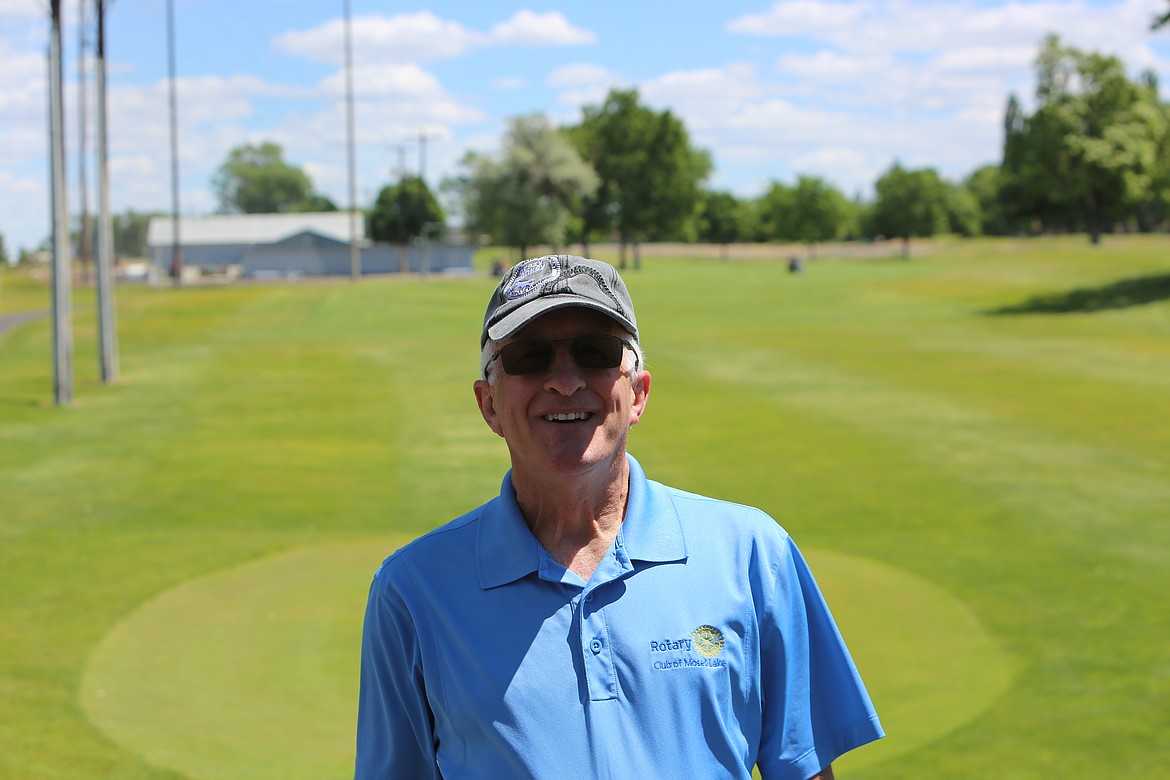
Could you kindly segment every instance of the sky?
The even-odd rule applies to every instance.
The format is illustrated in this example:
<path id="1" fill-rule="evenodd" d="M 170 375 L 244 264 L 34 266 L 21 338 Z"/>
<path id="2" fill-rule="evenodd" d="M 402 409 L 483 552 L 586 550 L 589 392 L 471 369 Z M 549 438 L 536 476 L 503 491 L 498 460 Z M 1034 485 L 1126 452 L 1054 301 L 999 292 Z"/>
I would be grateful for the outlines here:
<path id="1" fill-rule="evenodd" d="M 896 161 L 909 168 L 932 167 L 954 182 L 1001 157 L 1003 111 L 1010 93 L 1032 105 L 1034 58 L 1045 35 L 1055 33 L 1068 45 L 1120 57 L 1133 78 L 1148 68 L 1160 77 L 1163 99 L 1170 100 L 1170 29 L 1150 33 L 1151 18 L 1168 7 L 1166 0 L 758 0 L 621 0 L 565 0 L 557 5 L 521 0 L 434 0 L 422 4 L 351 0 L 357 199 L 364 207 L 402 172 L 423 174 L 432 188 L 457 171 L 466 151 L 497 152 L 508 118 L 540 112 L 559 125 L 579 123 L 583 106 L 600 105 L 611 88 L 635 88 L 646 106 L 675 113 L 686 123 L 693 144 L 710 152 L 715 168 L 707 186 L 755 198 L 774 181 L 793 183 L 798 175 L 822 176 L 851 197 L 871 195 L 873 182 Z M 218 209 L 211 178 L 232 147 L 272 139 L 338 206 L 348 206 L 344 0 L 174 0 L 181 213 L 208 214 Z M 170 211 L 171 199 L 166 0 L 106 0 L 110 193 L 112 210 Z M 0 0 L 0 229 L 10 253 L 39 244 L 51 232 L 47 124 L 48 0 Z M 96 203 L 92 87 L 82 101 L 80 72 L 92 73 L 92 1 L 84 2 L 90 25 L 81 27 L 82 0 L 63 0 L 69 211 L 81 211 L 82 105 L 89 128 L 85 140 L 89 209 Z"/>

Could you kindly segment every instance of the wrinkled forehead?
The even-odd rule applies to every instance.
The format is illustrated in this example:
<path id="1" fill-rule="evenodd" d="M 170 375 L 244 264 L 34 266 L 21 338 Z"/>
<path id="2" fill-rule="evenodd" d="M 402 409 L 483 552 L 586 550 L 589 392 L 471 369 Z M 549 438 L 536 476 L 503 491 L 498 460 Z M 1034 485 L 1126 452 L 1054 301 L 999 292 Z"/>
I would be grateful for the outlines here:
<path id="1" fill-rule="evenodd" d="M 539 316 L 511 336 L 503 340 L 503 344 L 525 339 L 539 338 L 558 339 L 588 334 L 609 334 L 630 337 L 628 331 L 614 319 L 596 310 L 580 306 L 573 306 L 554 310 Z"/>

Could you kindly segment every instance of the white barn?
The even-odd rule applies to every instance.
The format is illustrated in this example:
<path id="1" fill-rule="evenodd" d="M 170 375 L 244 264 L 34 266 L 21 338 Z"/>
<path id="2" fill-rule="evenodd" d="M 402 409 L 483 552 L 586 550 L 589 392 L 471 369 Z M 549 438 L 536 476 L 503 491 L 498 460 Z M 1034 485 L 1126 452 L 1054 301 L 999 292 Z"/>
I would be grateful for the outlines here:
<path id="1" fill-rule="evenodd" d="M 350 217 L 349 212 L 246 214 L 179 218 L 182 265 L 187 273 L 221 273 L 231 271 L 249 278 L 274 278 L 303 276 L 337 276 L 351 274 Z M 474 247 L 464 245 L 439 245 L 405 247 L 405 259 L 410 272 L 434 272 L 471 271 Z M 148 230 L 147 243 L 152 261 L 154 280 L 168 278 L 173 252 L 172 218 L 156 217 L 151 220 Z M 392 273 L 399 270 L 399 248 L 394 245 L 372 243 L 365 240 L 363 223 L 358 222 L 361 269 L 364 274 Z"/>

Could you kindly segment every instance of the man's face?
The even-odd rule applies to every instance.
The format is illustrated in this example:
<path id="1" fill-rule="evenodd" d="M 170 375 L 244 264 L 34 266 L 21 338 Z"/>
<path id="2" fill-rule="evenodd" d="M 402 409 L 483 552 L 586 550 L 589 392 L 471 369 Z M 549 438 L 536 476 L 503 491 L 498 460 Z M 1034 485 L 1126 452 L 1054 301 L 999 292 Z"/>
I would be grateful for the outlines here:
<path id="1" fill-rule="evenodd" d="M 621 366 L 610 369 L 582 369 L 572 360 L 567 344 L 556 344 L 554 360 L 547 370 L 520 376 L 507 375 L 497 359 L 490 368 L 492 381 L 480 380 L 474 384 L 479 409 L 490 428 L 507 441 L 514 472 L 567 476 L 586 472 L 596 467 L 609 468 L 617 457 L 624 454 L 629 428 L 637 423 L 645 408 L 651 375 L 642 369 L 632 381 L 625 368 L 631 365 L 635 355 L 626 348 Z M 503 345 L 525 339 L 569 339 L 581 335 L 608 334 L 628 338 L 628 334 L 610 318 L 598 312 L 577 306 L 544 314 L 504 341 Z"/>

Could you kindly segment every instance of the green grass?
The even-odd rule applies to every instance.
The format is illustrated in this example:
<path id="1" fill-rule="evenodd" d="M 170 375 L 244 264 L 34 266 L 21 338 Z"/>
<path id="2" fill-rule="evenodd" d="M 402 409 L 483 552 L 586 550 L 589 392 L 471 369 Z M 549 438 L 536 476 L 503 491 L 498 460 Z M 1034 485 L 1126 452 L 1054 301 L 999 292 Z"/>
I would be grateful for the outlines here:
<path id="1" fill-rule="evenodd" d="M 1157 775 L 1170 759 L 1164 734 L 1170 725 L 1170 619 L 1163 604 L 1170 558 L 1170 308 L 1166 238 L 1132 237 L 1089 247 L 1083 238 L 955 243 L 911 260 L 818 260 L 793 277 L 778 263 L 646 258 L 642 272 L 629 274 L 654 383 L 650 407 L 630 446 L 655 479 L 762 507 L 781 520 L 811 557 L 871 687 L 890 737 L 841 763 L 840 778 Z M 311 767 L 343 776 L 350 756 L 356 637 L 365 584 L 385 549 L 475 506 L 497 490 L 507 457 L 474 408 L 470 385 L 477 366 L 476 338 L 491 279 L 475 278 L 176 289 L 118 288 L 122 380 L 110 387 L 98 382 L 91 290 L 76 290 L 76 404 L 52 407 L 49 321 L 35 320 L 0 339 L 0 778 L 294 777 Z M 2 270 L 0 314 L 48 307 L 47 287 Z"/>

